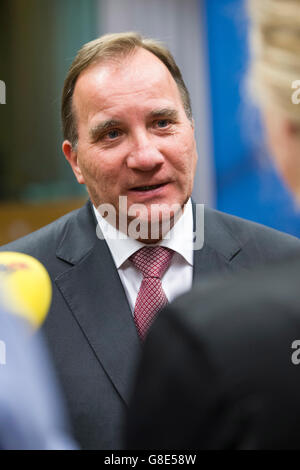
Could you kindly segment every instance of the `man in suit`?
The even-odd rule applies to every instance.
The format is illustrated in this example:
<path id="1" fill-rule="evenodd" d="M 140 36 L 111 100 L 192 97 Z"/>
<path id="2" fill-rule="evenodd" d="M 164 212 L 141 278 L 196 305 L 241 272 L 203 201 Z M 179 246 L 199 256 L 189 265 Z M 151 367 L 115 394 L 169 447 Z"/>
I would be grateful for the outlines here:
<path id="1" fill-rule="evenodd" d="M 225 273 L 251 269 L 254 265 L 282 257 L 300 249 L 299 240 L 270 229 L 208 209 L 204 212 L 204 243 L 202 249 L 194 250 L 193 233 L 197 227 L 197 206 L 190 201 L 197 157 L 193 122 L 188 92 L 176 63 L 168 50 L 153 40 L 144 39 L 134 32 L 105 36 L 85 45 L 78 53 L 66 78 L 62 100 L 62 115 L 64 134 L 63 151 L 79 183 L 86 185 L 90 198 L 86 205 L 36 232 L 3 248 L 28 253 L 37 258 L 45 265 L 53 281 L 53 303 L 44 328 L 66 396 L 76 439 L 83 448 L 117 449 L 122 446 L 123 421 L 131 390 L 133 374 L 140 354 L 145 323 L 150 323 L 158 308 L 188 290 L 195 281 L 205 279 L 211 272 Z M 163 274 L 146 274 L 136 260 L 136 253 L 149 253 L 157 248 L 170 255 Z M 145 319 L 145 305 L 151 321 Z M 108 223 L 104 216 L 106 211 L 111 217 Z M 120 199 L 120 195 L 127 200 L 125 204 Z M 142 229 L 137 229 L 136 219 Z M 151 312 L 151 302 L 156 305 Z"/>
<path id="2" fill-rule="evenodd" d="M 137 384 L 130 408 L 127 436 L 128 449 L 300 449 L 300 306 L 299 285 L 300 257 L 249 273 L 245 273 L 234 279 L 211 280 L 178 299 L 161 314 L 147 338 L 137 380 Z"/>

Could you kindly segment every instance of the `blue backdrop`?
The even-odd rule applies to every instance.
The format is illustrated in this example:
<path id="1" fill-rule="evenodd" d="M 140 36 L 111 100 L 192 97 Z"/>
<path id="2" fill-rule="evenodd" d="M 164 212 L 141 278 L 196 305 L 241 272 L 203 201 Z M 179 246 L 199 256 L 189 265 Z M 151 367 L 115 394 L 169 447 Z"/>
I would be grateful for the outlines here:
<path id="1" fill-rule="evenodd" d="M 262 148 L 263 139 L 257 111 L 246 104 L 247 100 L 243 98 L 243 84 L 246 71 L 248 58 L 247 47 L 247 24 L 244 0 L 205 0 L 205 11 L 206 17 L 212 115 L 212 127 L 216 181 L 216 206 L 220 210 L 258 222 L 295 235 L 300 236 L 300 214 L 287 190 L 285 189 L 272 165 L 266 152 Z"/>

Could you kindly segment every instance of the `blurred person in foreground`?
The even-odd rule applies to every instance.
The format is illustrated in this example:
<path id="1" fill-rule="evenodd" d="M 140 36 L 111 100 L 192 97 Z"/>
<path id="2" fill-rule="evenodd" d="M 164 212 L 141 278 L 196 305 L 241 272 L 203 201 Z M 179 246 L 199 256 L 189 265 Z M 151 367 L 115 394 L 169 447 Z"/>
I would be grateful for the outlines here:
<path id="1" fill-rule="evenodd" d="M 127 448 L 144 449 L 300 449 L 300 258 L 296 255 L 247 274 L 241 274 L 233 279 L 210 279 L 176 301 L 161 314 L 147 338 L 130 409 L 127 437 Z M 295 101 L 294 82 L 300 79 L 300 0 L 249 0 L 251 59 L 249 74 L 249 85 L 262 110 L 270 149 L 280 173 L 294 194 L 296 201 L 300 200 L 300 105 Z"/>
<path id="2" fill-rule="evenodd" d="M 68 422 L 59 388 L 44 341 L 38 329 L 47 314 L 51 300 L 51 282 L 45 269 L 38 261 L 29 256 L 18 253 L 5 252 L 0 254 L 0 450 L 66 450 L 75 449 L 76 445 L 71 437 Z"/>
<path id="3" fill-rule="evenodd" d="M 9 312 L 7 308 L 0 305 L 0 339 L 1 343 L 0 378 L 0 450 L 76 450 L 76 445 L 71 436 L 61 398 L 57 385 L 57 380 L 54 373 L 43 341 L 39 334 L 33 334 L 29 326 L 20 317 Z"/>
<path id="4" fill-rule="evenodd" d="M 204 212 L 204 227 L 199 225 L 197 206 L 191 199 L 197 156 L 194 128 L 190 99 L 180 71 L 168 49 L 155 40 L 142 38 L 138 33 L 121 33 L 103 36 L 83 46 L 71 66 L 66 78 L 62 97 L 63 151 L 79 184 L 85 184 L 90 198 L 86 205 L 36 232 L 3 248 L 31 254 L 45 265 L 53 282 L 53 303 L 44 328 L 67 400 L 75 436 L 82 448 L 103 449 L 118 449 L 122 447 L 123 425 L 136 365 L 148 327 L 163 305 L 189 290 L 194 282 L 215 273 L 240 272 L 300 250 L 300 240 L 265 227 L 206 208 Z M 193 232 L 200 237 L 204 228 L 204 245 L 195 250 Z"/>

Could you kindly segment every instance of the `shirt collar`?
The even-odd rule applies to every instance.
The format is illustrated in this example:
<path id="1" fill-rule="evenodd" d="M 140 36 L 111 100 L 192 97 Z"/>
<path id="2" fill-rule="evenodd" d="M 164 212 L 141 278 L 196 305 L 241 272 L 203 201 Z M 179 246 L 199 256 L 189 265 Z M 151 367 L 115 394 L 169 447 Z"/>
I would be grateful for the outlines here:
<path id="1" fill-rule="evenodd" d="M 189 199 L 186 205 L 183 214 L 168 233 L 166 235 L 158 244 L 159 245 L 169 248 L 181 255 L 190 265 L 193 265 L 193 217 L 191 200 Z M 122 265 L 130 256 L 141 248 L 147 245 L 129 237 L 115 228 L 104 219 L 93 205 L 94 212 L 103 235 L 109 247 L 117 269 L 119 269 Z"/>

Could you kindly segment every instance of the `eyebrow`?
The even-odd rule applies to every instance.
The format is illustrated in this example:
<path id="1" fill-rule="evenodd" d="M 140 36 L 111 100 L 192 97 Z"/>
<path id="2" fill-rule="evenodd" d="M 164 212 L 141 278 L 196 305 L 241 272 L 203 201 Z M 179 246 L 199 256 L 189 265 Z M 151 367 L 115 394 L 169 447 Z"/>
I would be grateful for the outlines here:
<path id="1" fill-rule="evenodd" d="M 172 108 L 159 108 L 161 109 L 156 109 L 150 112 L 148 116 L 153 119 L 161 117 L 163 117 L 176 120 L 178 119 L 178 111 Z"/>

